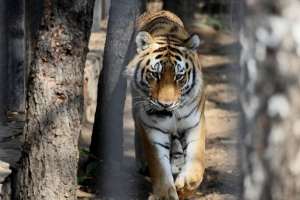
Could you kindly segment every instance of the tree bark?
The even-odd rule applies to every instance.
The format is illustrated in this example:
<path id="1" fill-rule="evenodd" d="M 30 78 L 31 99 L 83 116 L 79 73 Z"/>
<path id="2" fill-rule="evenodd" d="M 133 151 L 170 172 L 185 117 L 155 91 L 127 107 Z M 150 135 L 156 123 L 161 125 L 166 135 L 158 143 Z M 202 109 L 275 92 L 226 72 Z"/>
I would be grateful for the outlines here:
<path id="1" fill-rule="evenodd" d="M 26 102 L 26 110 L 27 114 L 22 141 L 22 166 L 21 189 L 21 199 L 39 200 L 46 199 L 76 199 L 78 149 L 77 148 L 78 138 L 80 130 L 83 110 L 83 72 L 92 22 L 94 0 L 82 1 L 45 0 L 44 9 L 44 17 L 35 42 L 34 59 L 30 67 L 29 81 Z"/>
<path id="2" fill-rule="evenodd" d="M 244 178 L 244 199 L 250 200 L 279 199 L 298 199 L 300 195 L 300 119 L 299 115 L 300 111 L 300 89 L 299 84 L 300 64 L 300 2 L 296 0 L 279 0 L 253 1 L 247 0 L 248 10 L 248 14 L 245 19 L 245 27 L 241 41 L 243 48 L 241 59 L 242 75 L 242 83 L 243 87 L 241 97 L 241 103 L 244 116 L 244 141 L 245 145 L 244 166 L 245 173 Z"/>

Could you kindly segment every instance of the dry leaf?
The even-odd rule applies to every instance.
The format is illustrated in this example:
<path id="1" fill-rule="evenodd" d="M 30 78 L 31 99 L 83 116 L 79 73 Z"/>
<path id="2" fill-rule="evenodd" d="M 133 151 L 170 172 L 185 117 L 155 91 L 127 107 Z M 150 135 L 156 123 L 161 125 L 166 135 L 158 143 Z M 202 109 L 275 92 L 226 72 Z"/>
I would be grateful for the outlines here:
<path id="1" fill-rule="evenodd" d="M 7 114 L 10 115 L 18 115 L 20 113 L 13 111 L 8 111 Z"/>
<path id="2" fill-rule="evenodd" d="M 208 180 L 206 181 L 211 181 L 211 178 L 208 174 L 206 178 Z"/>
<path id="3" fill-rule="evenodd" d="M 87 188 L 87 192 L 90 193 L 92 193 L 92 189 L 91 188 Z"/>

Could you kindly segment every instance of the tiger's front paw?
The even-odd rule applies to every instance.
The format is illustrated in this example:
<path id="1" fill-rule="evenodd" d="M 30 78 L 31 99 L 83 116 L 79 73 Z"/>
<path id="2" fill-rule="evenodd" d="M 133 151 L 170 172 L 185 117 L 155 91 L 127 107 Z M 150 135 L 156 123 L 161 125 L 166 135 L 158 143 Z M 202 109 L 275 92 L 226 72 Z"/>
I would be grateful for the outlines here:
<path id="1" fill-rule="evenodd" d="M 161 196 L 152 195 L 150 196 L 149 196 L 148 200 L 178 200 L 178 198 L 165 196 L 159 197 Z"/>
<path id="2" fill-rule="evenodd" d="M 172 187 L 171 187 L 165 190 L 163 188 L 159 188 L 162 190 L 158 190 L 148 197 L 148 200 L 178 200 L 178 196 L 175 188 L 174 186 Z"/>
<path id="3" fill-rule="evenodd" d="M 198 187 L 202 181 L 202 175 L 191 173 L 186 173 L 180 172 L 182 173 L 179 173 L 175 181 L 175 186 L 180 200 L 186 198 L 192 194 Z"/>

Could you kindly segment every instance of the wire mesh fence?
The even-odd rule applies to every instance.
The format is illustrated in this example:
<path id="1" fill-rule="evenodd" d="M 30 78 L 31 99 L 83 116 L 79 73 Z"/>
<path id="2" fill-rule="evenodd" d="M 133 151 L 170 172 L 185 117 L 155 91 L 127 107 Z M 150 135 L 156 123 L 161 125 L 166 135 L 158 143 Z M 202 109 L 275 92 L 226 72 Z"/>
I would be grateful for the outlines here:
<path id="1" fill-rule="evenodd" d="M 162 9 L 169 10 L 173 12 L 179 16 L 185 23 L 189 23 L 195 21 L 207 24 L 217 29 L 226 29 L 237 30 L 241 27 L 243 20 L 243 0 L 147 0 L 147 10 L 158 10 Z"/>
<path id="2" fill-rule="evenodd" d="M 201 0 L 198 4 L 199 14 L 195 16 L 197 18 L 203 22 L 208 24 L 216 28 L 229 29 L 235 30 L 239 29 L 242 24 L 243 18 L 243 1 L 241 0 Z"/>

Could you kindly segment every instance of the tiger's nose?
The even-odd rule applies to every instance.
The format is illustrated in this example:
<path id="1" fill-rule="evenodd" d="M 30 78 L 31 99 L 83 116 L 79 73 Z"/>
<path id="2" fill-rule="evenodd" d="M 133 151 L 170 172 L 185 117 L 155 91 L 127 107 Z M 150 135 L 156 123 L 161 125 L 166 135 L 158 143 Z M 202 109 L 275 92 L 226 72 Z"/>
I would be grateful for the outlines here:
<path id="1" fill-rule="evenodd" d="M 173 103 L 165 102 L 157 101 L 159 105 L 163 106 L 161 107 L 167 108 L 171 106 L 172 104 L 173 106 Z"/>

